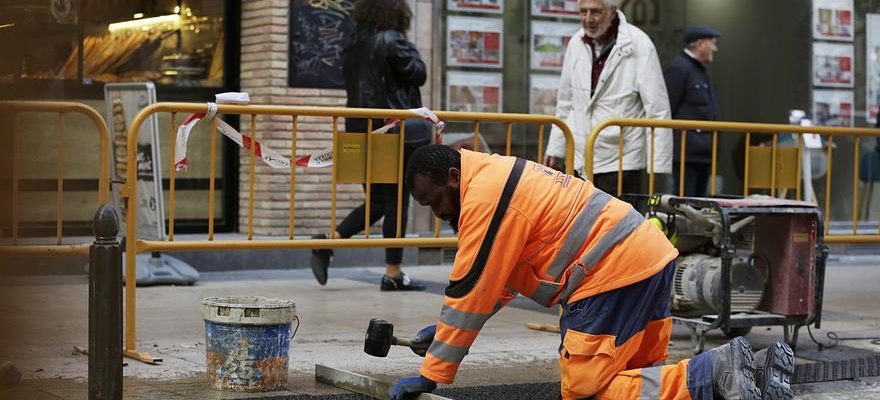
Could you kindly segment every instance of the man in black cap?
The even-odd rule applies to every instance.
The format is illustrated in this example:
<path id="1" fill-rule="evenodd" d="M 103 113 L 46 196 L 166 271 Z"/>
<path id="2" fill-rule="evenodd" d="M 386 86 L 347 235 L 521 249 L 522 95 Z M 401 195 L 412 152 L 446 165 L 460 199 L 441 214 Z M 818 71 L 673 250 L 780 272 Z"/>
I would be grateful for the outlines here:
<path id="1" fill-rule="evenodd" d="M 685 49 L 675 58 L 664 72 L 670 102 L 672 118 L 688 120 L 718 120 L 717 102 L 708 74 L 708 65 L 712 63 L 717 49 L 717 38 L 721 35 L 717 30 L 706 27 L 692 27 L 687 29 L 684 35 Z M 690 130 L 686 136 L 686 148 L 684 178 L 684 196 L 701 197 L 706 195 L 708 182 L 711 177 L 712 133 L 698 130 Z M 678 193 L 682 177 L 680 169 L 681 137 L 680 133 L 674 133 L 674 164 L 675 192 Z"/>

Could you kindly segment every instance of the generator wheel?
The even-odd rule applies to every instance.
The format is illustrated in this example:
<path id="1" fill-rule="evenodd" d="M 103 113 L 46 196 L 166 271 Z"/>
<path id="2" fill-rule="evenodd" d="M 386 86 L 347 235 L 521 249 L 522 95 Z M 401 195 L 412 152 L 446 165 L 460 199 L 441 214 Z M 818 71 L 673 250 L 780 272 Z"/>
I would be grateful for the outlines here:
<path id="1" fill-rule="evenodd" d="M 742 327 L 732 328 L 722 327 L 722 331 L 726 337 L 731 338 L 742 336 L 746 336 L 751 331 L 752 327 Z"/>

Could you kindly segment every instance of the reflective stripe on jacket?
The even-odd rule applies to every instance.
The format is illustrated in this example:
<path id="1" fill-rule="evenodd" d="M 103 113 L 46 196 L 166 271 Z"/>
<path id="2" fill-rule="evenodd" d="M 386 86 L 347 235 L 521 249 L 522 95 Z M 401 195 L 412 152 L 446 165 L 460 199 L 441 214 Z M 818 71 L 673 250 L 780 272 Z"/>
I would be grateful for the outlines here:
<path id="1" fill-rule="evenodd" d="M 641 281 L 656 273 L 677 256 L 677 252 L 657 227 L 648 222 L 629 205 L 595 188 L 591 183 L 522 159 L 461 150 L 461 167 L 459 244 L 436 334 L 420 371 L 423 376 L 440 383 L 451 383 L 461 362 L 485 322 L 518 292 L 544 305 L 565 304 Z"/>

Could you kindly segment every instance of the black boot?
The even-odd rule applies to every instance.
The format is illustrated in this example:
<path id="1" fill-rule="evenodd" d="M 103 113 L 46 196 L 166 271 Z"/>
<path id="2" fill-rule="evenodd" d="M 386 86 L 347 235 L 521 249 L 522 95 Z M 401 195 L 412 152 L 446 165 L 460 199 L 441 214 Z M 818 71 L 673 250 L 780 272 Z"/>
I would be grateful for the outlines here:
<path id="1" fill-rule="evenodd" d="M 793 399 L 793 393 L 791 387 L 791 377 L 794 371 L 794 352 L 784 341 L 778 341 L 772 345 L 755 353 L 755 361 L 757 366 L 756 383 L 762 394 L 762 399 L 771 400 L 788 400 Z"/>
<path id="2" fill-rule="evenodd" d="M 325 285 L 328 279 L 328 271 L 329 265 L 332 259 L 333 253 L 332 249 L 312 249 L 311 262 L 312 271 L 316 279 L 320 285 Z M 327 239 L 326 234 L 314 234 L 311 239 Z"/>
<path id="3" fill-rule="evenodd" d="M 426 289 L 425 285 L 411 279 L 405 274 L 401 272 L 399 277 L 395 278 L 392 278 L 387 275 L 383 275 L 380 284 L 380 291 L 421 291 Z"/>
<path id="4" fill-rule="evenodd" d="M 755 381 L 755 368 L 752 350 L 748 341 L 742 337 L 738 337 L 725 344 L 712 350 L 712 371 L 713 387 L 716 399 L 735 400 L 761 400 Z"/>

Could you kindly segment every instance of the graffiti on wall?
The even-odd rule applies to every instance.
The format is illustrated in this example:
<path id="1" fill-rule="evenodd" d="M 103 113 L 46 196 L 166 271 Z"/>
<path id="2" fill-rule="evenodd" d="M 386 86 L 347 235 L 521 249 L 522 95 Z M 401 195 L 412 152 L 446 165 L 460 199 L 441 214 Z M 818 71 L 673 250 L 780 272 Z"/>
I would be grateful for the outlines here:
<path id="1" fill-rule="evenodd" d="M 291 0 L 290 5 L 290 23 L 289 66 L 288 85 L 293 87 L 332 88 L 344 88 L 344 81 L 342 70 L 342 53 L 354 33 L 354 23 L 351 17 L 353 6 L 352 0 Z"/>

